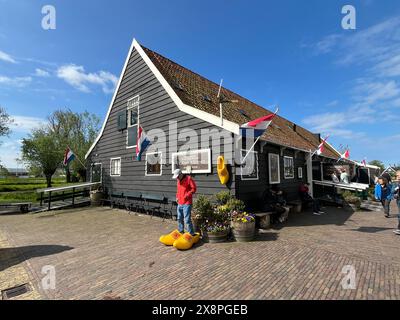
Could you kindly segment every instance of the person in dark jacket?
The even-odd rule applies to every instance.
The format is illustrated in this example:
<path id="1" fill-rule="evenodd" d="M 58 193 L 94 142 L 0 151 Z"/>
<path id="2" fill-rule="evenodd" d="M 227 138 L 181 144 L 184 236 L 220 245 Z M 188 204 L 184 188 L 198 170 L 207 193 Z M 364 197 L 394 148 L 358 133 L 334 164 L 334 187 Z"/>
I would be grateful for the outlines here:
<path id="1" fill-rule="evenodd" d="M 398 226 L 396 230 L 394 232 L 395 234 L 400 235 L 400 171 L 399 169 L 396 173 L 396 180 L 393 189 L 394 197 L 396 200 L 396 201 L 398 208 Z"/>
<path id="2" fill-rule="evenodd" d="M 324 213 L 320 208 L 320 203 L 318 199 L 314 199 L 311 195 L 309 191 L 309 184 L 307 183 L 301 183 L 299 187 L 299 195 L 301 200 L 305 207 L 310 203 L 312 203 L 313 207 L 313 214 L 316 215 L 320 215 Z"/>
<path id="3" fill-rule="evenodd" d="M 390 217 L 390 205 L 391 201 L 393 198 L 393 193 L 394 189 L 392 184 L 388 182 L 387 178 L 380 176 L 378 180 L 378 182 L 375 187 L 375 196 L 376 200 L 380 201 L 384 209 L 384 214 L 386 218 Z"/>

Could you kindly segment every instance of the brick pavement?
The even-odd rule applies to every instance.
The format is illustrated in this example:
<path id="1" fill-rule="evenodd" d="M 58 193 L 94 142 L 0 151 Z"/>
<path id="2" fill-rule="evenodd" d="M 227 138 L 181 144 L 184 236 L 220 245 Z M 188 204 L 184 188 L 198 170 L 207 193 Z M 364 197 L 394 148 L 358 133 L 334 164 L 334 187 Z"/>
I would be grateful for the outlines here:
<path id="1" fill-rule="evenodd" d="M 393 234 L 392 230 L 397 224 L 397 217 L 385 219 L 382 213 L 370 212 L 352 213 L 334 208 L 326 208 L 327 215 L 315 216 L 307 212 L 290 216 L 290 220 L 283 228 L 271 229 L 260 233 L 255 241 L 248 243 L 201 244 L 189 251 L 181 252 L 158 243 L 158 235 L 169 232 L 175 226 L 175 222 L 142 216 L 130 215 L 124 210 L 101 208 L 85 208 L 39 214 L 17 215 L 0 215 L 0 261 L 6 259 L 3 248 L 14 246 L 20 254 L 19 258 L 0 266 L 0 287 L 4 287 L 4 273 L 17 268 L 22 268 L 17 273 L 26 274 L 44 299 L 282 299 L 400 299 L 400 237 Z M 41 270 L 44 265 L 54 265 L 56 272 L 56 290 L 46 290 L 40 289 Z M 353 265 L 356 271 L 356 290 L 344 290 L 341 285 L 343 277 L 342 268 L 347 265 Z M 37 295 L 30 298 L 41 298 Z"/>

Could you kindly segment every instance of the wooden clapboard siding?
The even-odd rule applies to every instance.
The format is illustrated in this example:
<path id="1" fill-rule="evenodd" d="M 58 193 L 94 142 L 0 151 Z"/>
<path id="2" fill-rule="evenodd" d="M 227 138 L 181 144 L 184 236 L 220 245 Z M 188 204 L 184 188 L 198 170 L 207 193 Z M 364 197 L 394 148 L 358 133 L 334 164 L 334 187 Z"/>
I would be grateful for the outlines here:
<path id="1" fill-rule="evenodd" d="M 174 130 L 169 131 L 169 121 L 177 121 L 178 131 L 187 128 L 193 129 L 198 133 L 199 145 L 201 147 L 201 138 L 200 133 L 202 129 L 221 130 L 220 128 L 180 111 L 159 82 L 140 56 L 137 51 L 133 50 L 112 107 L 102 135 L 87 159 L 88 163 L 102 163 L 103 173 L 102 179 L 105 188 L 120 192 L 139 191 L 150 193 L 164 194 L 174 199 L 176 190 L 176 181 L 171 179 L 171 168 L 170 161 L 162 166 L 162 176 L 145 176 L 145 153 L 142 157 L 142 161 L 136 161 L 135 156 L 135 148 L 126 149 L 126 130 L 118 131 L 117 126 L 117 116 L 119 112 L 126 110 L 127 99 L 140 95 L 139 118 L 140 124 L 146 132 L 155 129 L 162 129 L 168 142 L 170 133 L 177 138 L 178 132 Z M 216 171 L 216 159 L 219 154 L 212 153 L 213 170 L 211 174 L 193 174 L 198 187 L 198 194 L 212 195 L 222 190 L 227 190 L 227 187 L 220 184 Z M 121 157 L 121 177 L 110 177 L 110 158 Z M 235 186 L 234 175 L 228 189 L 234 190 Z M 170 154 L 163 153 L 162 158 L 168 157 L 170 160 Z M 177 146 L 181 146 L 186 142 L 180 141 Z M 211 148 L 211 140 L 206 147 Z M 224 151 L 223 144 L 221 150 L 222 155 Z"/>
<path id="2" fill-rule="evenodd" d="M 271 153 L 278 154 L 280 159 L 280 182 L 279 187 L 287 194 L 287 198 L 289 201 L 298 198 L 298 188 L 301 182 L 307 182 L 307 174 L 305 153 L 301 151 L 296 151 L 292 149 L 283 149 L 279 146 L 267 143 L 263 146 L 261 151 L 259 145 L 255 148 L 258 152 L 259 176 L 259 180 L 242 180 L 240 174 L 240 168 L 236 168 L 236 174 L 235 183 L 237 196 L 247 202 L 262 201 L 262 195 L 265 190 L 270 187 L 269 181 L 268 158 L 268 154 Z M 284 156 L 294 157 L 294 179 L 284 179 Z M 303 167 L 303 178 L 299 180 L 297 173 L 298 167 Z M 255 207 L 254 202 L 251 207 Z"/>

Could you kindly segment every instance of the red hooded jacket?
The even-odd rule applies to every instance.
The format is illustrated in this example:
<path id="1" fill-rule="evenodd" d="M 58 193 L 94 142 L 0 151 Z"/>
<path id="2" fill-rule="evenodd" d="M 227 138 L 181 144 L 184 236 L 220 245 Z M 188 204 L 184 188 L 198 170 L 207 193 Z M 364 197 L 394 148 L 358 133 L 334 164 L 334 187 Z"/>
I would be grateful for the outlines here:
<path id="1" fill-rule="evenodd" d="M 178 204 L 181 205 L 191 205 L 192 203 L 192 198 L 197 189 L 196 185 L 193 179 L 189 176 L 184 176 L 181 180 L 177 179 L 177 192 L 176 196 Z"/>

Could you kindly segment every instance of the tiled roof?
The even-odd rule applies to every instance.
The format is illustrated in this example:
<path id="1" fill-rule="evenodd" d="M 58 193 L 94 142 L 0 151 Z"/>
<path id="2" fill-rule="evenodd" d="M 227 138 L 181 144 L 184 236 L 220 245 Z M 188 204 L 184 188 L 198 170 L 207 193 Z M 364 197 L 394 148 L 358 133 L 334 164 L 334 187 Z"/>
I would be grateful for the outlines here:
<path id="1" fill-rule="evenodd" d="M 182 101 L 187 105 L 194 107 L 216 116 L 220 116 L 219 103 L 217 96 L 219 85 L 203 77 L 149 49 L 142 46 L 145 52 Z M 278 145 L 305 150 L 314 150 L 318 147 L 320 140 L 317 136 L 304 128 L 278 115 L 277 115 L 270 126 L 262 137 L 262 139 Z M 273 113 L 222 86 L 221 94 L 227 100 L 237 100 L 237 103 L 223 103 L 223 117 L 229 121 L 239 124 L 239 125 L 254 119 Z M 331 148 L 327 145 L 322 156 L 333 158 L 340 156 Z"/>

